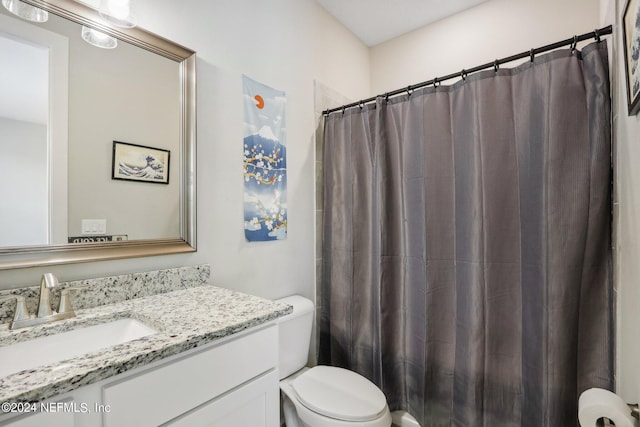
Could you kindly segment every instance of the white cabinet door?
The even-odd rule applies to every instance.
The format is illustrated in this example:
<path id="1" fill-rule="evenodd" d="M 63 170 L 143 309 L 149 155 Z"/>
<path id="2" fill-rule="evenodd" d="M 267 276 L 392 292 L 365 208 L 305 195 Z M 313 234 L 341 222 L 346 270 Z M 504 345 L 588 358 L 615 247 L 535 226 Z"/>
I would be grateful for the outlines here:
<path id="1" fill-rule="evenodd" d="M 279 427 L 279 393 L 278 376 L 275 370 L 255 380 L 250 382 L 221 397 L 203 405 L 178 418 L 163 425 L 163 426 L 182 427 Z"/>
<path id="2" fill-rule="evenodd" d="M 60 395 L 44 401 L 31 404 L 31 409 L 36 413 L 19 415 L 14 417 L 8 415 L 0 414 L 0 427 L 8 426 L 17 427 L 102 427 L 101 419 L 104 409 L 101 403 L 101 388 L 95 384 L 82 387 L 71 392 Z"/>

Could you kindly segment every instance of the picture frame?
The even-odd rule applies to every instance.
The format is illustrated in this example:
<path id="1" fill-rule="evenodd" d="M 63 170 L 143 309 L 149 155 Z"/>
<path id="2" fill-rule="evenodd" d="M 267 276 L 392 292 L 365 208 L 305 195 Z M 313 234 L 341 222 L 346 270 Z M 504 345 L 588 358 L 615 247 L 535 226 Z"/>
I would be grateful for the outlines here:
<path id="1" fill-rule="evenodd" d="M 170 151 L 163 149 L 117 141 L 113 141 L 112 172 L 112 179 L 117 180 L 137 181 L 149 183 L 162 184 L 169 184 Z"/>
<path id="2" fill-rule="evenodd" d="M 627 88 L 628 115 L 636 115 L 640 109 L 640 0 L 627 0 L 622 19 L 625 63 L 626 84 Z"/>

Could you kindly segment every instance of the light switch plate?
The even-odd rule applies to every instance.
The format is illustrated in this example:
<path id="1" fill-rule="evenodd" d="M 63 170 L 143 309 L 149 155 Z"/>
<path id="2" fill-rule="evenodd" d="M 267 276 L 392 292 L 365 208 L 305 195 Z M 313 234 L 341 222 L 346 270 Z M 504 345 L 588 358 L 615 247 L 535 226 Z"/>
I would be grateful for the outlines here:
<path id="1" fill-rule="evenodd" d="M 82 235 L 101 235 L 106 234 L 106 219 L 82 219 Z"/>

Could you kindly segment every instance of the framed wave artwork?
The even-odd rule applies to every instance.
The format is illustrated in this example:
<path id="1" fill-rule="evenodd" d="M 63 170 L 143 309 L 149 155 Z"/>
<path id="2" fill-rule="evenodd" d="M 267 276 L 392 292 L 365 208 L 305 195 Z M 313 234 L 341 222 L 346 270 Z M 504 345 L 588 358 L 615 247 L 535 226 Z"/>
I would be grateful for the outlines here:
<path id="1" fill-rule="evenodd" d="M 625 7 L 623 15 L 623 31 L 625 62 L 628 109 L 628 115 L 636 115 L 640 109 L 640 0 L 628 0 Z"/>
<path id="2" fill-rule="evenodd" d="M 169 169 L 170 151 L 152 147 L 139 145 L 116 141 L 113 142 L 112 179 L 134 181 L 139 181 L 151 183 L 165 184 L 169 184 Z"/>

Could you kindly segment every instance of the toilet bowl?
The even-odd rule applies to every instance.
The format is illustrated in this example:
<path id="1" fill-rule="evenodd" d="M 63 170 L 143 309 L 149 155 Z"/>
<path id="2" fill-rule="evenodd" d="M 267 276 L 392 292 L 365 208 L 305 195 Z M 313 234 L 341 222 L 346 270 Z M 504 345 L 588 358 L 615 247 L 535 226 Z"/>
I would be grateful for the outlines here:
<path id="1" fill-rule="evenodd" d="M 279 319 L 280 384 L 283 400 L 283 409 L 286 427 L 391 427 L 391 415 L 384 395 L 378 387 L 366 378 L 352 371 L 332 366 L 317 366 L 310 368 L 305 367 L 308 355 L 314 307 L 312 302 L 300 296 L 291 296 L 278 301 L 293 306 L 293 312 Z"/>
<path id="2" fill-rule="evenodd" d="M 391 423 L 391 416 L 383 393 L 370 381 L 358 374 L 344 369 L 327 366 L 318 366 L 311 368 L 306 368 L 280 382 L 280 387 L 283 393 L 286 427 L 296 427 L 300 426 L 309 427 L 389 427 Z"/>

